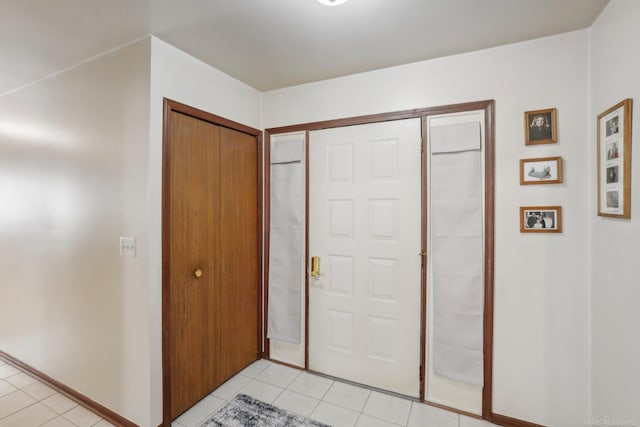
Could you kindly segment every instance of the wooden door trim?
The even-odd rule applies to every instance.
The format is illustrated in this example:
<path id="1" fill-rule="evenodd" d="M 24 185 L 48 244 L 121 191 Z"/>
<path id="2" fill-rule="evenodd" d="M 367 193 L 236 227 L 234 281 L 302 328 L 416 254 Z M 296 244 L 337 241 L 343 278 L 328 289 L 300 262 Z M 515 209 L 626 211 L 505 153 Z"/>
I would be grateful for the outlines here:
<path id="1" fill-rule="evenodd" d="M 265 259 L 263 270 L 263 298 L 262 302 L 263 310 L 263 329 L 262 327 L 263 357 L 270 360 L 270 341 L 267 337 L 268 333 L 268 308 L 269 290 L 268 286 L 269 270 L 270 264 L 268 260 L 270 259 L 270 196 L 271 174 L 270 161 L 271 163 L 271 139 L 268 133 L 265 137 L 264 164 L 264 189 L 265 193 L 264 204 L 264 232 L 263 251 Z"/>
<path id="2" fill-rule="evenodd" d="M 483 326 L 484 368 L 484 386 L 482 392 L 482 419 L 491 420 L 493 415 L 492 408 L 493 342 L 494 292 L 494 235 L 495 201 L 494 192 L 495 180 L 494 176 L 495 156 L 494 100 L 480 101 L 359 116 L 270 128 L 265 130 L 267 157 L 272 136 L 279 134 L 306 131 L 308 147 L 309 131 L 414 118 L 421 118 L 423 144 L 426 138 L 426 118 L 430 116 L 468 111 L 483 110 L 485 114 L 485 230 L 484 289 L 485 293 Z M 425 352 L 426 328 L 426 264 L 423 268 L 421 306 L 421 340 L 420 399 L 424 402 L 425 377 L 424 373 L 426 356 Z M 270 358 L 269 341 L 266 335 L 268 304 L 268 246 L 270 237 L 267 230 L 265 234 L 265 278 L 264 276 L 265 297 L 263 304 L 265 312 L 265 332 L 264 337 L 266 358 Z M 427 160 L 423 149 L 422 156 L 423 172 L 423 203 L 422 211 L 423 252 L 426 248 L 426 199 L 425 195 L 427 180 Z M 265 186 L 265 224 L 268 231 L 270 204 L 270 168 L 265 168 Z M 305 326 L 306 333 L 305 342 L 305 369 L 308 369 L 308 276 L 305 282 L 306 301 Z M 308 219 L 309 185 L 307 176 L 306 181 L 306 209 L 307 213 L 306 230 L 307 240 L 305 264 L 308 264 Z M 307 153 L 307 171 L 308 169 L 308 151 Z"/>
<path id="3" fill-rule="evenodd" d="M 270 243 L 270 214 L 271 208 L 270 201 L 271 167 L 271 134 L 268 129 L 265 131 L 264 166 L 264 222 L 265 226 L 264 230 L 263 251 L 264 255 L 263 282 L 263 298 L 262 302 L 263 312 L 263 326 L 264 330 L 261 339 L 264 344 L 263 358 L 271 360 L 270 353 L 270 341 L 267 336 L 268 332 L 267 327 L 268 323 L 269 269 Z M 307 226 L 309 218 L 309 200 L 308 196 L 309 180 L 308 164 L 309 160 L 309 151 L 308 147 L 309 131 L 304 130 L 305 138 L 305 249 L 305 272 L 307 271 L 306 262 L 309 257 L 309 250 L 308 243 L 309 231 Z M 308 320 L 305 316 L 304 322 L 305 334 L 305 351 L 304 370 L 308 369 Z M 308 274 L 305 274 L 305 314 L 308 310 L 309 299 L 308 296 Z M 288 365 L 288 364 L 274 360 L 274 362 Z"/>
<path id="4" fill-rule="evenodd" d="M 488 420 L 493 417 L 492 405 L 493 377 L 493 354 L 494 312 L 494 276 L 495 254 L 495 135 L 495 102 L 486 104 L 485 111 L 485 136 L 486 140 L 485 149 L 485 236 L 485 258 L 484 273 L 485 293 L 483 327 L 483 335 L 484 339 L 483 348 L 484 377 L 483 382 L 482 417 Z"/>
<path id="5" fill-rule="evenodd" d="M 421 300 L 421 316 L 420 321 L 421 325 L 420 348 L 420 388 L 419 397 L 422 402 L 425 402 L 426 364 L 426 342 L 427 338 L 426 333 L 427 324 L 426 320 L 427 316 L 427 267 L 426 256 L 428 245 L 428 198 L 428 156 L 425 149 L 425 145 L 427 138 L 427 115 L 421 115 L 421 164 L 422 162 L 421 193 L 422 200 L 421 209 Z"/>
<path id="6" fill-rule="evenodd" d="M 309 168 L 309 161 L 310 157 L 309 152 L 309 139 L 310 133 L 308 129 L 305 132 L 305 212 L 305 281 L 304 285 L 305 287 L 305 349 L 304 366 L 305 370 L 309 370 L 309 320 L 308 322 L 309 304 L 310 301 L 309 296 L 309 259 L 310 255 L 309 244 Z"/>
<path id="7" fill-rule="evenodd" d="M 250 135 L 256 138 L 257 150 L 257 204 L 258 208 L 257 217 L 257 247 L 258 273 L 263 264 L 262 251 L 263 240 L 262 203 L 263 190 L 262 147 L 262 132 L 258 130 L 242 124 L 164 97 L 163 103 L 162 170 L 162 309 L 162 390 L 163 426 L 171 426 L 171 404 L 170 355 L 171 344 L 170 339 L 169 311 L 170 291 L 169 281 L 170 275 L 170 241 L 169 160 L 169 145 L 171 126 L 170 116 L 172 112 L 184 114 L 188 116 Z M 258 314 L 258 332 L 256 337 L 258 353 L 255 357 L 260 357 L 262 345 L 262 319 Z M 258 274 L 257 289 L 257 308 L 259 314 L 262 309 L 262 286 L 260 273 Z"/>

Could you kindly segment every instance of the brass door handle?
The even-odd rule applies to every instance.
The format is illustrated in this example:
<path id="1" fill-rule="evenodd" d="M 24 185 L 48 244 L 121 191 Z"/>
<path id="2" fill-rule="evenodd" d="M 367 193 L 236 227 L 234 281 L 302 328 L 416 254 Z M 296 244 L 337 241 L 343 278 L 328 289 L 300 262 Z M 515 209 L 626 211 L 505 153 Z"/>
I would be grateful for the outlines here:
<path id="1" fill-rule="evenodd" d="M 203 274 L 201 269 L 197 269 L 194 271 L 194 275 L 196 278 L 200 278 L 202 275 Z"/>
<path id="2" fill-rule="evenodd" d="M 311 270 L 310 274 L 312 277 L 316 277 L 320 276 L 320 257 L 318 256 L 313 256 L 311 259 Z"/>

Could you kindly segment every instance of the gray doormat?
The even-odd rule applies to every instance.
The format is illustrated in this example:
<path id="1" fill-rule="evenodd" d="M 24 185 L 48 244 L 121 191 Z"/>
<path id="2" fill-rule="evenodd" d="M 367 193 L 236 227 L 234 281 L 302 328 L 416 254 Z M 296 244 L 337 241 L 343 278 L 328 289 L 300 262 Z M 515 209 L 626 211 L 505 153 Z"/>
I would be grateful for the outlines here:
<path id="1" fill-rule="evenodd" d="M 209 419 L 200 427 L 212 427 L 216 426 L 225 427 L 287 427 L 294 426 L 317 427 L 331 427 L 329 426 L 302 416 L 294 414 L 243 394 L 239 394 L 233 399 L 221 408 Z"/>

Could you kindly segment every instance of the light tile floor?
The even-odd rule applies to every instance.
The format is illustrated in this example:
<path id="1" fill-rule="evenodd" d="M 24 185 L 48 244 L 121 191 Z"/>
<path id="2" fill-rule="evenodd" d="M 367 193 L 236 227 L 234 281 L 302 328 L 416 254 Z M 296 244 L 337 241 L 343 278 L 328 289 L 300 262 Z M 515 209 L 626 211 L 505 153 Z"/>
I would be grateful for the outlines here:
<path id="1" fill-rule="evenodd" d="M 315 375 L 264 360 L 258 360 L 225 383 L 173 422 L 172 427 L 198 427 L 227 402 L 239 393 L 243 393 L 291 412 L 337 427 L 489 427 L 493 424 L 380 392 Z"/>
<path id="2" fill-rule="evenodd" d="M 10 365 L 0 358 L 0 427 L 88 427 L 92 426 L 99 427 L 108 427 L 113 425 L 44 384 L 38 380 Z"/>

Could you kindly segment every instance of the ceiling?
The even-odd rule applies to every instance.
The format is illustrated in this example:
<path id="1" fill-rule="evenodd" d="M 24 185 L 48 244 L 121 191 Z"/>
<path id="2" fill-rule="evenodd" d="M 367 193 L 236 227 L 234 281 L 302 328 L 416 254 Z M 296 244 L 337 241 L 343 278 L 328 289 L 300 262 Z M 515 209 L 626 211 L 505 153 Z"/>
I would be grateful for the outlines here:
<path id="1" fill-rule="evenodd" d="M 610 0 L 350 0 L 342 6 L 323 7 L 315 0 L 0 0 L 0 95 L 65 69 L 148 34 L 152 34 L 260 91 L 274 89 L 542 37 L 589 27 Z"/>

